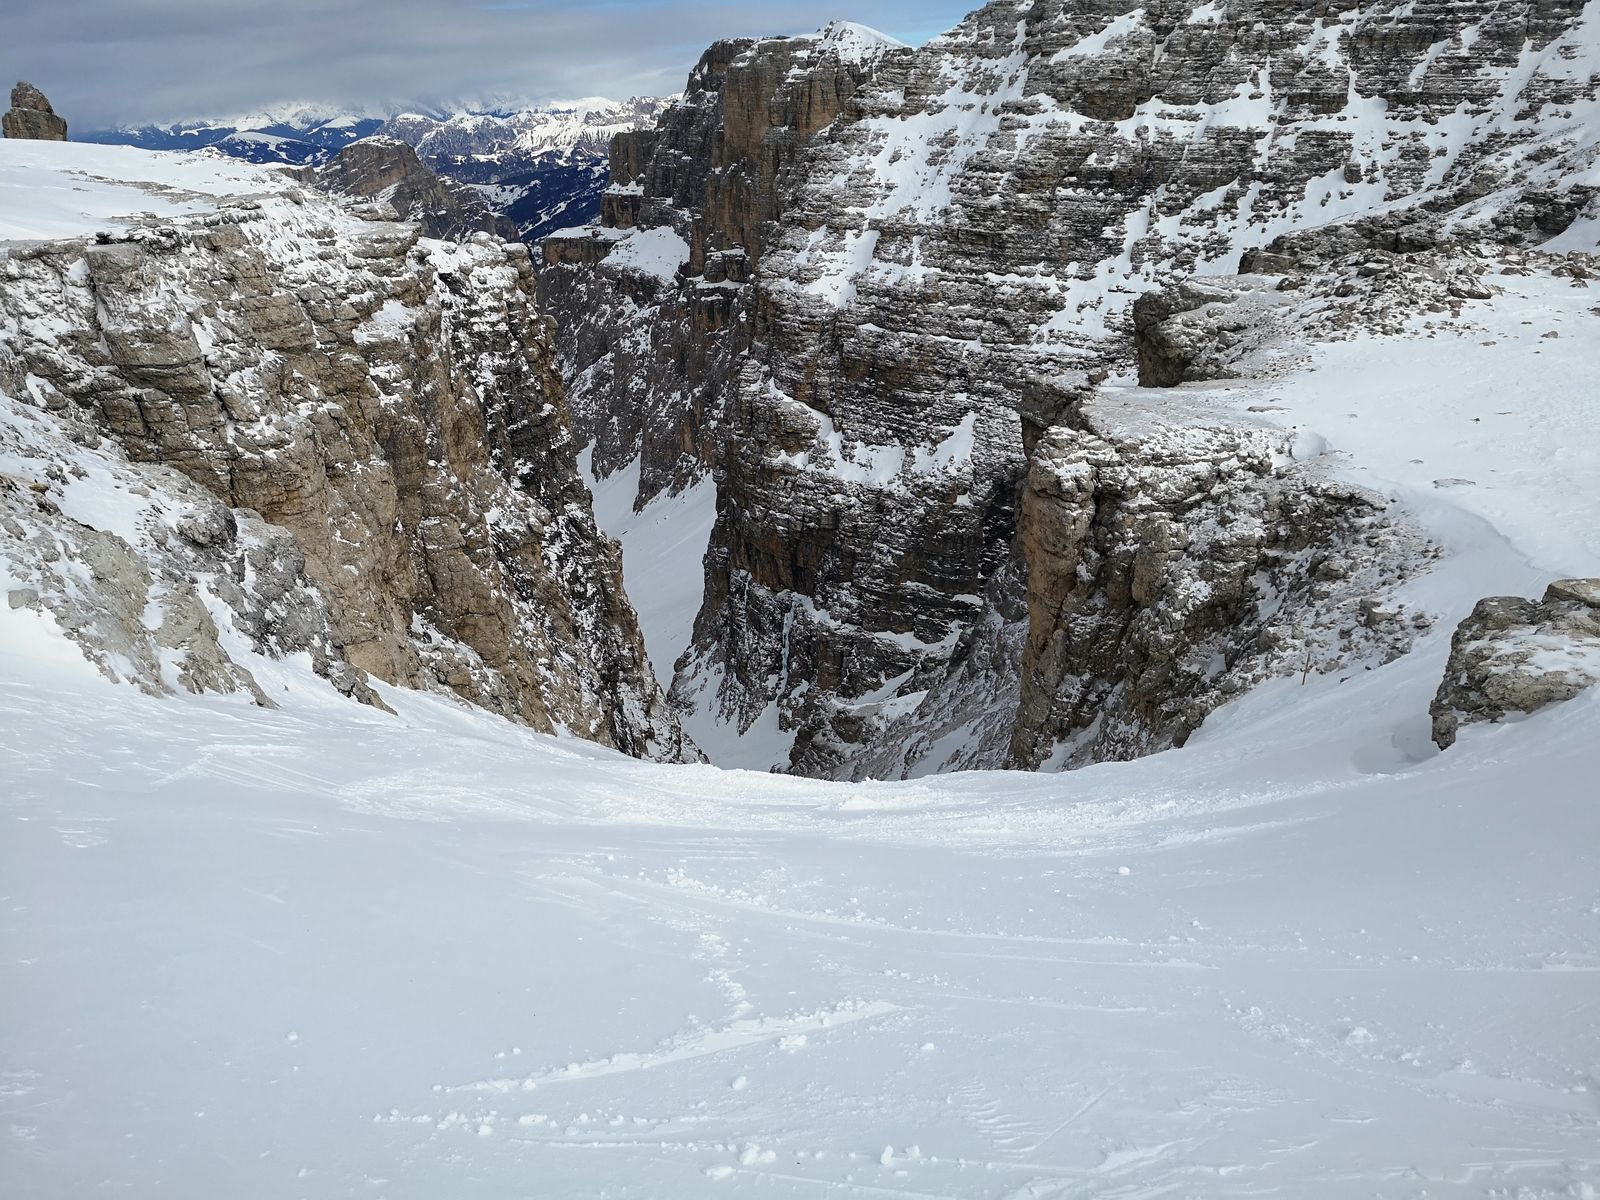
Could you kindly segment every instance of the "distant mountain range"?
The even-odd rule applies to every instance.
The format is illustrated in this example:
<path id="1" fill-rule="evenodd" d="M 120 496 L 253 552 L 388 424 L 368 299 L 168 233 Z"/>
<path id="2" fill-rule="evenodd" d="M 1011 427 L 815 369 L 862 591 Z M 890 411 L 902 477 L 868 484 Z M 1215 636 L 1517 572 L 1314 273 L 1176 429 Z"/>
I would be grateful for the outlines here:
<path id="1" fill-rule="evenodd" d="M 427 165 L 444 177 L 474 187 L 491 207 L 512 221 L 525 241 L 535 241 L 558 229 L 596 220 L 608 178 L 607 152 L 611 137 L 618 132 L 654 125 L 657 115 L 673 98 L 635 97 L 621 103 L 597 97 L 538 106 L 456 111 L 428 109 L 412 111 L 337 110 L 311 104 L 291 104 L 243 116 L 101 130 L 78 135 L 81 141 L 134 146 L 150 150 L 213 151 L 251 162 L 322 166 L 353 142 L 381 134 L 409 143 Z"/>

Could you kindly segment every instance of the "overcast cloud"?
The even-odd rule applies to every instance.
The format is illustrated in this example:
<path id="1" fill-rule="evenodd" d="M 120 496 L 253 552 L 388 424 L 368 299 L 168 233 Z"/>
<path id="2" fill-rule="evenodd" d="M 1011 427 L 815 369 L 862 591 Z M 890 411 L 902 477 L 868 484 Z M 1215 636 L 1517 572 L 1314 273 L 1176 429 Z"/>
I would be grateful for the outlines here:
<path id="1" fill-rule="evenodd" d="M 5 0 L 5 38 L 0 47 L 0 83 L 26 78 L 40 87 L 75 129 L 240 113 L 287 101 L 382 105 L 512 97 L 535 101 L 593 95 L 615 96 L 676 92 L 704 47 L 720 37 L 802 32 L 838 17 L 858 21 L 915 43 L 950 27 L 982 0 L 823 0 L 751 0 L 745 3 L 689 3 L 679 0 L 228 0 Z"/>

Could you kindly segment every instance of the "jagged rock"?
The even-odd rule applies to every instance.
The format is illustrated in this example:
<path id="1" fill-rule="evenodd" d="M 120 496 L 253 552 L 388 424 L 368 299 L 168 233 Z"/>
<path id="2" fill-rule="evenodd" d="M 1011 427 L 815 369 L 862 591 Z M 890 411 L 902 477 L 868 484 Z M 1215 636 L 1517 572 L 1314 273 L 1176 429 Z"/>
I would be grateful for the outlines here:
<path id="1" fill-rule="evenodd" d="M 68 134 L 67 122 L 57 114 L 46 97 L 30 83 L 18 82 L 11 93 L 11 107 L 0 120 L 0 128 L 6 138 L 36 140 L 66 141 Z"/>
<path id="2" fill-rule="evenodd" d="M 1075 427 L 1057 426 L 1032 455 L 1021 515 L 1021 545 L 1028 569 L 1028 636 L 1009 764 L 1029 769 L 1128 758 L 1184 743 L 1214 707 L 1271 675 L 1327 671 L 1392 658 L 1410 648 L 1411 634 L 1402 623 L 1367 618 L 1418 538 L 1388 512 L 1383 497 L 1330 480 L 1292 461 L 1287 436 L 1274 430 L 1205 423 L 1176 412 L 1148 418 L 1091 403 Z"/>
<path id="3" fill-rule="evenodd" d="M 1180 738 L 1191 721 L 1170 706 L 1207 689 L 1170 671 L 1127 677 L 1105 656 L 1058 668 L 1060 696 L 1027 698 L 1050 681 L 974 675 L 965 656 L 977 653 L 1003 673 L 1021 639 L 1016 597 L 1051 537 L 1024 555 L 1023 513 L 1037 447 L 1062 456 L 1097 445 L 1080 412 L 1089 383 L 1144 358 L 1152 383 L 1247 373 L 1298 297 L 1300 319 L 1331 338 L 1395 326 L 1423 307 L 1454 311 L 1487 268 L 1480 241 L 1528 243 L 1587 207 L 1595 81 L 1579 69 L 1586 39 L 1578 5 L 1490 2 L 1318 6 L 1273 0 L 1143 6 L 999 0 L 917 51 L 881 47 L 842 85 L 827 54 L 793 60 L 786 41 L 714 46 L 657 130 L 618 141 L 607 223 L 615 230 L 672 228 L 691 248 L 686 271 L 656 287 L 565 249 L 547 253 L 540 286 L 562 312 L 592 311 L 562 345 L 601 474 L 641 456 L 641 500 L 709 468 L 719 491 L 702 609 L 671 696 L 740 730 L 776 725 L 792 738 L 788 769 L 841 776 L 927 768 L 880 739 L 942 747 L 935 759 L 978 766 L 1028 760 L 1076 728 L 1071 688 L 1100 696 L 1117 680 L 1144 691 L 1123 701 L 1145 733 L 1095 742 L 1093 754 Z M 1259 476 L 1236 504 L 1298 507 L 1328 553 L 1363 541 L 1382 517 L 1361 501 L 1319 494 L 1311 481 Z M 1218 618 L 1231 677 L 1244 682 L 1279 659 L 1237 605 Z M 1014 739 L 942 724 L 958 707 L 938 699 L 950 679 L 1018 723 Z M 1127 450 L 1097 472 L 1159 470 L 1178 480 L 1203 462 L 1144 462 Z M 1114 605 L 1116 574 L 1099 577 L 1086 605 Z M 1175 548 L 1198 517 L 1181 506 L 1173 514 Z M 1148 302 L 1137 350 L 1135 297 L 1171 288 Z M 1332 607 L 1365 630 L 1353 601 Z M 1281 291 L 1267 272 L 1302 271 Z M 1464 136 L 1439 142 L 1445 115 Z M 967 736 L 982 753 L 946 752 Z M 822 98 L 817 121 L 797 96 Z M 1025 674 L 1050 658 L 1037 644 Z"/>
<path id="4" fill-rule="evenodd" d="M 1445 750 L 1454 744 L 1463 725 L 1504 720 L 1509 716 L 1533 713 L 1551 704 L 1567 701 L 1600 682 L 1600 579 L 1570 579 L 1550 584 L 1540 602 L 1518 597 L 1491 597 L 1480 601 L 1454 635 L 1443 681 L 1430 709 L 1435 743 Z"/>
<path id="5" fill-rule="evenodd" d="M 533 303 L 533 269 L 525 247 L 480 234 L 464 245 L 420 240 L 415 226 L 357 220 L 331 200 L 307 194 L 281 175 L 263 173 L 264 195 L 220 203 L 217 211 L 98 240 L 17 245 L 0 249 L 0 387 L 9 406 L 35 403 L 89 441 L 110 434 L 132 462 L 177 472 L 193 498 L 176 520 L 156 522 L 149 535 L 94 529 L 70 538 L 107 581 L 83 616 L 110 657 L 145 644 L 139 618 L 161 582 L 216 577 L 207 587 L 235 613 L 235 625 L 271 653 L 304 651 L 339 690 L 360 696 L 366 674 L 393 685 L 440 688 L 546 732 L 560 728 L 641 756 L 692 757 L 655 681 L 621 579 L 617 549 L 596 530 L 553 361 L 551 325 Z M 155 639 L 198 663 L 183 684 L 225 686 L 205 619 L 182 594 Z M 161 690 L 160 653 L 126 654 L 142 684 Z M 38 588 L 43 595 L 55 569 L 41 549 Z M 158 537 L 170 565 L 153 574 Z"/>
<path id="6" fill-rule="evenodd" d="M 497 214 L 474 189 L 445 180 L 424 164 L 410 145 L 393 137 L 375 136 L 345 146 L 332 161 L 321 167 L 303 169 L 298 177 L 325 190 L 389 204 L 399 219 L 418 222 L 427 237 L 461 241 L 480 231 L 512 242 L 519 236 L 515 223 Z"/>
<path id="7" fill-rule="evenodd" d="M 1140 385 L 1148 387 L 1171 387 L 1180 383 L 1228 377 L 1230 360 L 1244 333 L 1256 324 L 1255 315 L 1237 305 L 1242 288 L 1213 280 L 1188 279 L 1160 290 L 1141 294 L 1132 306 L 1133 337 Z"/>

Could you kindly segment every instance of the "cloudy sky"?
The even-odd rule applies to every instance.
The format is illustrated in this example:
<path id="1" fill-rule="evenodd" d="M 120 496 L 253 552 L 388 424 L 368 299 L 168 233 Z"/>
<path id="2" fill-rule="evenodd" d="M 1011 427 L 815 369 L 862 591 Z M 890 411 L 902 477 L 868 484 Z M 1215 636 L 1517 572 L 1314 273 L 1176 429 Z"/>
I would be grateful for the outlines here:
<path id="1" fill-rule="evenodd" d="M 242 113 L 290 100 L 377 105 L 507 97 L 541 100 L 596 95 L 620 96 L 678 91 L 703 47 L 720 37 L 807 31 L 833 18 L 850 18 L 915 43 L 951 26 L 982 0 L 747 0 L 742 3 L 695 3 L 673 0 L 3 0 L 5 37 L 0 47 L 0 82 L 26 78 L 40 87 L 75 128 L 85 131 L 119 124 Z"/>

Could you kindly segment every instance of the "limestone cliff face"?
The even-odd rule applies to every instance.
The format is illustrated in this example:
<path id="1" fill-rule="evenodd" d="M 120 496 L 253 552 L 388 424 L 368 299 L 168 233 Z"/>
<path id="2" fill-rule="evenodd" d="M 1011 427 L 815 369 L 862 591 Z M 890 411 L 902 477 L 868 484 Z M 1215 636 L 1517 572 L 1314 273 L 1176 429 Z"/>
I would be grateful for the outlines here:
<path id="1" fill-rule="evenodd" d="M 750 285 L 767 234 L 781 211 L 798 155 L 811 136 L 839 117 L 879 61 L 902 50 L 853 26 L 835 24 L 813 37 L 718 42 L 697 63 L 680 102 L 667 110 L 653 130 L 621 133 L 611 143 L 611 178 L 600 226 L 575 229 L 544 241 L 540 299 L 559 321 L 559 348 L 580 441 L 594 443 L 593 469 L 603 477 L 640 457 L 640 502 L 704 476 L 717 462 L 725 411 L 750 339 Z"/>
<path id="2" fill-rule="evenodd" d="M 237 584 L 235 611 L 267 605 L 257 578 L 275 574 L 303 612 L 305 629 L 276 649 L 314 648 L 318 666 L 353 693 L 366 675 L 407 687 L 439 687 L 543 731 L 561 728 L 635 754 L 675 759 L 687 753 L 650 670 L 621 580 L 616 549 L 598 533 L 576 460 L 548 321 L 534 304 L 532 268 L 525 248 L 481 235 L 464 244 L 424 241 L 414 225 L 365 221 L 280 177 L 259 196 L 222 201 L 215 213 L 99 239 L 6 247 L 0 259 L 0 391 L 84 443 L 109 436 L 137 469 L 178 473 L 192 504 L 211 514 L 197 526 L 196 547 L 243 545 L 247 526 L 260 569 L 229 549 L 215 565 Z M 181 579 L 183 558 L 167 556 L 156 574 Z M 49 569 L 41 569 L 40 603 L 52 595 Z M 149 537 L 177 546 L 158 528 Z"/>
<path id="3" fill-rule="evenodd" d="M 561 348 L 599 474 L 641 457 L 641 499 L 713 470 L 719 499 L 694 642 L 676 666 L 673 703 L 736 734 L 777 729 L 779 768 L 844 778 L 982 766 L 1076 763 L 1178 745 L 1214 705 L 1266 675 L 1403 650 L 1406 621 L 1368 620 L 1360 608 L 1398 570 L 1407 536 L 1371 497 L 1299 471 L 1266 433 L 1175 413 L 1141 421 L 1103 403 L 1097 383 L 1136 370 L 1157 386 L 1243 371 L 1259 315 L 1236 272 L 1267 273 L 1291 290 L 1312 270 L 1340 280 L 1332 311 L 1345 323 L 1367 321 L 1362 298 L 1389 295 L 1397 255 L 1422 256 L 1426 302 L 1443 312 L 1481 294 L 1480 265 L 1453 255 L 1457 243 L 1536 244 L 1597 207 L 1593 19 L 1577 1 L 1301 5 L 1271 0 L 1147 4 L 996 0 L 920 50 L 823 39 L 719 44 L 697 66 L 684 100 L 654 130 L 617 139 L 604 226 L 545 243 L 541 287 L 568 324 Z"/>
<path id="4" fill-rule="evenodd" d="M 1256 654 L 1257 627 L 1227 615 L 1247 563 L 1308 549 L 1282 540 L 1283 523 L 1317 531 L 1327 545 L 1363 543 L 1371 503 L 1271 481 L 1263 446 L 1216 446 L 1179 426 L 1106 450 L 1081 405 L 1091 376 L 1131 365 L 1131 300 L 1181 273 L 1232 274 L 1247 252 L 1291 231 L 1347 221 L 1354 246 L 1425 248 L 1451 236 L 1537 242 L 1591 201 L 1581 179 L 1594 154 L 1595 81 L 1582 65 L 1588 19 L 1578 3 L 1301 6 L 1283 3 L 1075 4 L 1002 0 L 917 52 L 884 55 L 841 112 L 779 172 L 782 211 L 760 237 L 748 356 L 724 415 L 718 509 L 695 644 L 673 683 L 675 700 L 711 704 L 741 729 L 773 711 L 793 736 L 790 769 L 844 776 L 882 768 L 890 737 L 905 740 L 907 707 L 925 714 L 924 743 L 967 750 L 899 764 L 901 770 L 1046 761 L 1106 713 L 1088 756 L 1134 753 L 1183 739 L 1187 671 L 1172 661 L 1224 630 L 1228 663 Z M 1266 533 L 1228 549 L 1237 562 L 1212 581 L 1211 613 L 1140 665 L 1138 595 L 1154 587 L 1181 611 L 1185 584 L 1128 578 L 1148 537 L 1188 546 L 1206 513 L 1158 498 L 1236 458 L 1236 523 L 1259 522 Z M 988 707 L 1009 713 L 1011 738 L 977 737 L 942 689 L 967 676 L 965 656 L 1014 610 L 1019 587 L 1031 590 L 1021 675 L 986 678 Z M 1070 463 L 1093 479 L 1049 501 L 1046 481 Z M 1060 616 L 1074 610 L 1120 611 L 1090 633 Z M 1063 586 L 1023 582 L 1059 576 L 1069 563 L 1088 577 Z M 1284 584 L 1311 601 L 1313 579 Z"/>

